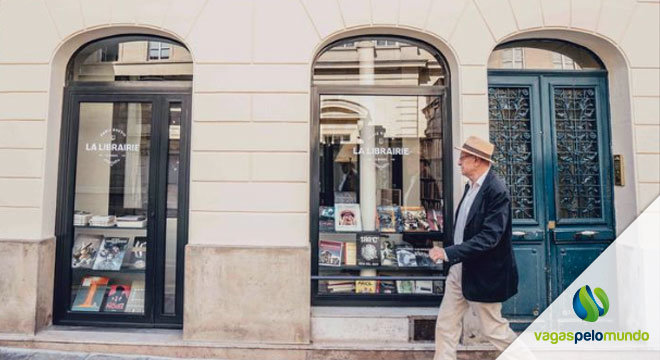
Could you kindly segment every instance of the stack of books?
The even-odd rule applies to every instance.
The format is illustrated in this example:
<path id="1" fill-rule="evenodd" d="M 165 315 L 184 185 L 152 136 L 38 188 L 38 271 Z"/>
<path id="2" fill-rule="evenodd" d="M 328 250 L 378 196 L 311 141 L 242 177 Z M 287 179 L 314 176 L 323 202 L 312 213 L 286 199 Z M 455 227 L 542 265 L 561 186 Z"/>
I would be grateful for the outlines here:
<path id="1" fill-rule="evenodd" d="M 128 215 L 122 216 L 117 218 L 116 221 L 117 227 L 134 228 L 144 228 L 146 225 L 146 220 L 145 216 L 141 215 Z"/>
<path id="2" fill-rule="evenodd" d="M 91 226 L 102 227 L 111 227 L 115 226 L 116 222 L 116 217 L 113 215 L 94 215 L 89 221 L 89 225 Z"/>
<path id="3" fill-rule="evenodd" d="M 73 223 L 74 221 L 74 226 L 86 226 L 88 225 L 91 218 L 92 218 L 92 214 L 86 211 L 75 211 L 74 214 L 74 218 Z"/>
<path id="4" fill-rule="evenodd" d="M 347 292 L 355 292 L 355 281 L 351 281 L 343 280 L 335 281 L 332 280 L 328 281 L 328 292 L 332 293 Z"/>

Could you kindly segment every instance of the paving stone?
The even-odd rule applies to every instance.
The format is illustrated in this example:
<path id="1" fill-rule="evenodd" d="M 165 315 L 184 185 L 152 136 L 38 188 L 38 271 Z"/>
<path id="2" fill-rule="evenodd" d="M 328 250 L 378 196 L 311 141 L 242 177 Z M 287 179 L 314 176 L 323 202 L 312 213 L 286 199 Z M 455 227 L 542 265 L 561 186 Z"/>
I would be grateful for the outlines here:
<path id="1" fill-rule="evenodd" d="M 4 352 L 0 351 L 0 359 L 7 360 L 29 360 L 31 355 L 31 354 L 18 353 L 14 353 Z"/>
<path id="2" fill-rule="evenodd" d="M 131 355 L 121 355 L 95 354 L 72 352 L 52 351 L 15 348 L 0 348 L 0 359 L 5 360 L 173 360 L 173 358 L 155 357 Z"/>
<path id="3" fill-rule="evenodd" d="M 39 351 L 34 353 L 28 360 L 84 360 L 87 356 L 87 354 L 81 353 L 53 352 L 55 351 Z"/>

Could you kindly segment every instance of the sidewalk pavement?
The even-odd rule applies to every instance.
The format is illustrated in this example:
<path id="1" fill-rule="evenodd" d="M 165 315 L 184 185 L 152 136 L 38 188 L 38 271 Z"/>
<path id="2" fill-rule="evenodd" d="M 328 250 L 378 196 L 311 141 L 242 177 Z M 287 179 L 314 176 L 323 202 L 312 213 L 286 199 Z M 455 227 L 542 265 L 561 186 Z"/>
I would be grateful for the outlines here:
<path id="1" fill-rule="evenodd" d="M 28 349 L 20 348 L 0 347 L 0 360 L 175 360 L 175 358 L 129 355 L 116 355 L 93 353 L 69 352 L 42 350 Z"/>

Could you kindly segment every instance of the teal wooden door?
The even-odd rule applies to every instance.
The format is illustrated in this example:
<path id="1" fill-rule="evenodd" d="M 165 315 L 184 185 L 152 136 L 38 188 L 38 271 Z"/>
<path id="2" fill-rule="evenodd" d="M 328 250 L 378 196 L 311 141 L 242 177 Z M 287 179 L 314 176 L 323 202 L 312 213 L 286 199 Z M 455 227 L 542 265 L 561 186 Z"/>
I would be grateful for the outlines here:
<path id="1" fill-rule="evenodd" d="M 520 275 L 519 293 L 504 304 L 503 313 L 525 321 L 536 317 L 601 253 L 614 238 L 612 183 L 609 124 L 607 105 L 606 72 L 567 72 L 491 71 L 489 75 L 489 120 L 490 139 L 496 146 L 494 169 L 508 184 L 512 199 L 514 251 Z"/>

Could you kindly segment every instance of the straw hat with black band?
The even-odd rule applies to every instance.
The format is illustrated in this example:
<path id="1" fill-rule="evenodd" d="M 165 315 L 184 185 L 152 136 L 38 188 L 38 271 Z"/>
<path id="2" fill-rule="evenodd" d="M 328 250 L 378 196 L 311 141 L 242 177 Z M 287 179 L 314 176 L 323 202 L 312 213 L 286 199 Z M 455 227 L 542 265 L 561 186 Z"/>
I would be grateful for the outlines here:
<path id="1" fill-rule="evenodd" d="M 469 136 L 466 140 L 464 144 L 460 147 L 455 147 L 455 149 L 460 150 L 467 153 L 475 156 L 490 162 L 491 163 L 495 163 L 492 159 L 492 155 L 494 151 L 495 146 L 489 142 L 478 137 L 474 136 Z"/>

